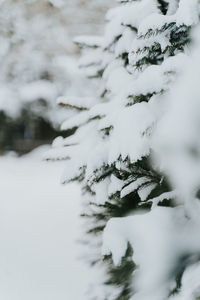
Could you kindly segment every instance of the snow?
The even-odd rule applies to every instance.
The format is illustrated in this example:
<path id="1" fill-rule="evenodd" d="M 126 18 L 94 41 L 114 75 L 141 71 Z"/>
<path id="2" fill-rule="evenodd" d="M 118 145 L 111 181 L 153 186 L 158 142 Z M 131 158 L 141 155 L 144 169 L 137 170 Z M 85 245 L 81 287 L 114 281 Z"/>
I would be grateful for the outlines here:
<path id="1" fill-rule="evenodd" d="M 119 158 L 120 154 L 124 160 L 128 155 L 133 163 L 139 160 L 144 156 L 149 154 L 150 149 L 149 136 L 145 132 L 153 125 L 154 121 L 154 117 L 149 109 L 148 104 L 143 102 L 130 107 L 122 108 L 114 114 L 110 116 L 109 121 L 114 126 L 113 133 L 110 138 L 109 161 L 110 164 Z M 142 118 L 143 122 L 139 122 Z M 126 132 L 126 135 L 123 133 Z"/>
<path id="2" fill-rule="evenodd" d="M 127 28 L 124 32 L 122 36 L 119 40 L 117 45 L 115 49 L 115 53 L 116 57 L 117 57 L 124 53 L 128 53 L 130 52 L 133 39 L 136 37 L 136 33 L 131 30 L 132 29 Z"/>
<path id="3" fill-rule="evenodd" d="M 103 204 L 101 205 L 105 204 L 105 203 L 108 199 L 108 189 L 110 184 L 110 180 L 108 178 L 104 180 L 100 182 L 100 183 L 93 186 L 93 189 L 96 194 L 95 199 L 95 204 Z M 98 209 L 100 208 L 95 208 Z"/>
<path id="4" fill-rule="evenodd" d="M 179 7 L 177 11 L 176 17 L 177 19 L 177 25 L 182 25 L 184 24 L 188 26 L 196 25 L 199 21 L 199 12 L 198 14 L 199 1 L 197 0 L 189 0 L 191 1 L 185 0 L 180 0 Z"/>
<path id="5" fill-rule="evenodd" d="M 123 186 L 123 181 L 118 179 L 118 178 L 113 175 L 111 175 L 110 180 L 110 182 L 108 190 L 108 194 L 110 195 L 114 194 L 118 191 L 122 191 L 121 190 Z"/>
<path id="6" fill-rule="evenodd" d="M 145 34 L 150 30 L 159 30 L 166 24 L 168 24 L 176 21 L 175 16 L 176 15 L 167 16 L 161 15 L 163 14 L 154 13 L 150 15 L 142 22 L 141 23 L 138 30 L 140 35 L 144 35 Z"/>
<path id="7" fill-rule="evenodd" d="M 152 209 L 153 209 L 160 203 L 162 203 L 162 201 L 167 200 L 169 200 L 175 198 L 177 196 L 177 192 L 175 191 L 170 191 L 172 192 L 167 192 L 162 194 L 159 196 L 148 200 L 148 202 L 152 202 Z"/>
<path id="8" fill-rule="evenodd" d="M 156 13 L 149 14 L 147 18 L 142 22 L 141 23 L 138 30 L 140 35 L 144 35 L 146 33 L 150 30 L 155 30 L 160 29 L 166 24 L 173 23 L 171 22 L 176 22 L 177 26 L 185 25 L 187 26 L 191 26 L 197 24 L 199 20 L 198 9 L 199 3 L 198 5 L 198 0 L 180 0 L 179 4 L 177 7 L 177 3 L 172 3 L 170 7 L 169 8 L 169 14 L 166 16 L 160 14 L 155 12 Z M 176 7 L 178 9 L 175 11 Z M 174 12 L 174 14 L 171 13 Z"/>
<path id="9" fill-rule="evenodd" d="M 56 7 L 61 8 L 64 6 L 64 1 L 62 0 L 47 0 Z"/>
<path id="10" fill-rule="evenodd" d="M 143 177 L 141 178 L 140 178 L 136 180 L 135 181 L 130 183 L 130 184 L 126 186 L 121 190 L 121 195 L 120 193 L 121 198 L 122 198 L 136 190 L 142 185 L 150 181 L 150 179 L 148 178 Z"/>
<path id="11" fill-rule="evenodd" d="M 158 124 L 154 139 L 154 148 L 157 154 L 157 159 L 160 155 L 160 164 L 168 175 L 173 185 L 181 192 L 182 200 L 195 193 L 199 186 L 200 173 L 199 168 L 199 142 L 198 138 L 199 132 L 199 98 L 200 92 L 198 80 L 200 74 L 198 66 L 200 61 L 199 56 L 200 40 L 196 44 L 196 50 L 192 52 L 189 59 L 186 60 L 184 65 L 185 67 L 184 71 L 177 84 L 164 99 L 166 107 L 163 118 Z M 199 29 L 195 31 L 195 37 L 199 37 Z"/>
<path id="12" fill-rule="evenodd" d="M 81 300 L 88 299 L 84 293 L 90 280 L 91 282 L 90 273 L 84 262 L 80 260 L 81 246 L 77 241 L 81 235 L 81 222 L 79 217 L 80 209 L 80 192 L 79 187 L 72 183 L 66 187 L 59 185 L 59 177 L 63 168 L 59 162 L 49 163 L 41 161 L 41 153 L 47 149 L 43 147 L 29 155 L 20 158 L 10 155 L 4 157 L 0 157 L 0 189 L 1 193 L 0 204 L 0 234 L 1 238 L 0 257 L 0 298 L 3 300 L 64 300 L 68 299 Z"/>
<path id="13" fill-rule="evenodd" d="M 8 88 L 3 85 L 1 85 L 0 88 L 0 111 L 4 111 L 8 116 L 15 117 L 19 116 L 20 111 L 19 106 L 20 106 L 20 102 L 19 100 L 15 98 L 15 93 Z M 14 100 L 16 105 L 13 105 L 13 102 Z"/>
<path id="14" fill-rule="evenodd" d="M 132 84 L 133 81 L 131 76 L 122 65 L 122 62 L 121 64 L 117 61 L 116 63 L 114 60 L 114 62 L 110 64 L 106 70 L 105 70 L 103 78 L 107 81 L 106 84 L 106 88 L 111 91 L 115 95 L 123 94 Z"/>
<path id="15" fill-rule="evenodd" d="M 21 86 L 19 90 L 19 94 L 22 101 L 27 102 L 25 101 L 30 102 L 40 99 L 43 99 L 51 102 L 55 101 L 56 95 L 57 97 L 57 92 L 54 85 L 48 81 L 46 80 L 39 80 L 28 84 Z"/>
<path id="16" fill-rule="evenodd" d="M 34 111 L 34 114 L 47 120 L 55 126 L 58 126 L 63 120 L 63 113 L 61 108 L 56 110 L 56 106 L 55 99 L 61 95 L 69 95 L 71 91 L 71 83 L 76 81 L 76 88 L 77 96 L 85 94 L 85 81 L 81 81 L 76 68 L 78 50 L 72 40 L 73 35 L 89 32 L 97 34 L 101 33 L 104 12 L 106 8 L 112 6 L 105 0 L 88 1 L 74 0 L 37 0 L 23 1 L 8 0 L 6 1 L 0 1 L 0 24 L 1 28 L 0 37 L 0 60 L 1 64 L 0 75 L 0 110 L 2 110 L 9 116 L 16 118 L 22 113 L 23 108 L 28 106 L 34 109 L 35 105 L 34 101 L 41 99 L 45 100 L 47 105 L 45 113 L 40 111 L 40 109 Z M 8 98 L 8 101 L 3 98 Z"/>
<path id="17" fill-rule="evenodd" d="M 200 291 L 199 281 L 200 275 L 200 264 L 198 263 L 193 265 L 187 269 L 183 276 L 182 285 L 182 290 L 180 294 L 173 297 L 172 296 L 172 300 L 196 300 L 199 295 Z"/>
<path id="18" fill-rule="evenodd" d="M 185 54 L 180 53 L 173 57 L 170 57 L 166 58 L 164 62 L 160 65 L 152 65 L 146 68 L 138 77 L 134 82 L 134 84 L 128 86 L 130 87 L 126 89 L 127 96 L 128 95 L 141 95 L 141 94 L 145 95 L 154 93 L 158 93 L 169 88 L 169 83 L 173 81 L 174 77 L 174 73 L 177 74 L 181 72 L 183 70 L 188 58 Z"/>
<path id="19" fill-rule="evenodd" d="M 81 114 L 76 115 L 68 120 L 65 121 L 61 126 L 61 130 L 65 130 L 70 129 L 75 127 L 79 127 L 81 125 L 85 124 L 89 119 L 89 115 L 87 111 L 84 111 L 80 113 Z"/>
<path id="20" fill-rule="evenodd" d="M 149 184 L 145 186 L 141 186 L 143 187 L 139 188 L 138 192 L 139 198 L 140 196 L 141 201 L 145 201 L 148 197 L 150 194 L 154 189 L 157 185 L 158 184 Z"/>
<path id="21" fill-rule="evenodd" d="M 62 182 L 68 182 L 81 176 L 83 189 L 94 191 L 86 201 L 87 205 L 85 211 L 92 217 L 96 217 L 97 225 L 104 226 L 107 220 L 98 220 L 98 213 L 105 213 L 105 219 L 109 219 L 109 211 L 99 205 L 117 200 L 112 195 L 118 191 L 119 202 L 135 190 L 142 206 L 146 200 L 151 210 L 147 212 L 122 212 L 123 216 L 131 213 L 131 217 L 113 218 L 108 221 L 103 234 L 102 255 L 111 254 L 115 265 L 120 266 L 122 258 L 125 254 L 129 242 L 133 249 L 133 260 L 138 267 L 133 276 L 134 295 L 130 300 L 165 300 L 176 287 L 176 278 L 181 267 L 187 267 L 182 278 L 183 288 L 179 292 L 184 300 L 192 297 L 199 287 L 195 276 L 199 275 L 198 255 L 200 251 L 199 233 L 200 227 L 199 217 L 200 209 L 199 200 L 195 198 L 199 187 L 200 174 L 199 143 L 199 75 L 199 48 L 192 69 L 188 71 L 187 65 L 191 64 L 189 47 L 184 51 L 173 42 L 173 33 L 178 45 L 178 34 L 176 30 L 180 25 L 193 26 L 197 21 L 197 1 L 171 1 L 167 15 L 162 15 L 156 0 L 130 1 L 110 11 L 106 17 L 109 21 L 102 41 L 98 43 L 94 37 L 90 38 L 83 37 L 79 44 L 89 45 L 88 53 L 84 47 L 84 56 L 81 62 L 83 69 L 86 68 L 86 75 L 94 76 L 103 71 L 99 86 L 103 86 L 101 95 L 96 91 L 98 104 L 89 102 L 87 111 L 81 112 L 63 123 L 62 130 L 75 126 L 80 127 L 72 137 L 57 140 L 54 144 L 55 148 L 50 153 L 50 158 L 70 157 L 66 162 Z M 177 207 L 171 208 L 157 206 L 165 200 L 170 200 L 174 198 L 180 202 L 174 202 Z M 179 86 L 174 88 L 176 80 L 185 69 L 187 73 Z M 170 177 L 174 189 L 167 187 L 167 178 L 162 178 L 162 171 Z M 161 156 L 155 164 L 151 157 L 152 150 Z M 137 62 L 146 57 L 147 61 L 141 67 L 136 69 Z M 151 51 L 158 43 L 158 51 L 152 55 Z M 154 187 L 156 196 L 149 200 Z M 98 236 L 98 247 L 101 243 L 101 233 Z M 190 280 L 193 280 L 190 291 L 188 288 Z M 75 102 L 79 104 L 81 100 L 74 97 Z M 102 295 L 102 299 L 114 299 Z M 187 34 L 185 26 L 182 32 Z M 94 238 L 91 243 L 97 245 Z M 130 26 L 134 30 L 130 34 Z M 178 47 L 173 51 L 173 46 Z M 105 52 L 110 53 L 106 57 Z"/>
<path id="22" fill-rule="evenodd" d="M 178 8 L 179 0 L 167 0 L 168 4 L 169 2 L 168 10 L 167 14 L 170 15 L 175 13 Z"/>
<path id="23" fill-rule="evenodd" d="M 194 221 L 187 218 L 183 207 L 174 208 L 158 207 L 147 213 L 143 213 L 137 212 L 137 214 L 123 218 L 113 218 L 109 220 L 104 231 L 102 253 L 104 255 L 112 254 L 114 265 L 119 265 L 126 251 L 128 242 L 130 242 L 134 250 L 133 257 L 134 262 L 140 267 L 134 272 L 134 288 L 136 291 L 135 295 L 130 299 L 135 300 L 155 300 L 166 299 L 169 293 L 175 286 L 176 273 L 178 269 L 181 258 L 185 255 L 191 255 L 194 253 L 199 253 L 200 249 L 199 235 L 200 225 L 199 220 Z M 196 263 L 191 269 L 196 269 L 194 274 L 189 268 L 184 275 L 183 282 L 186 288 L 182 290 L 182 295 L 192 295 L 192 288 L 199 289 L 200 288 L 198 280 L 199 270 L 199 263 Z M 189 263 L 192 264 L 192 257 Z M 183 298 L 186 299 L 194 299 L 192 298 Z M 189 285 L 191 280 L 191 288 Z M 198 209 L 200 208 L 198 203 Z M 172 297 L 171 299 L 177 299 Z"/>
<path id="24" fill-rule="evenodd" d="M 107 19 L 113 21 L 114 19 L 120 24 L 126 25 L 130 25 L 134 28 L 138 28 L 139 25 L 141 21 L 145 19 L 148 15 L 153 13 L 158 12 L 155 1 L 153 0 L 146 0 L 137 2 L 130 3 L 127 3 L 126 5 L 109 10 L 108 14 L 107 15 Z"/>
<path id="25" fill-rule="evenodd" d="M 83 36 L 78 36 L 74 38 L 74 42 L 80 45 L 90 47 L 100 47 L 102 42 L 102 37 L 100 36 L 87 36 L 81 35 Z"/>
<path id="26" fill-rule="evenodd" d="M 199 83 L 199 55 L 200 43 L 199 34 L 200 30 L 199 25 L 194 32 L 196 48 L 190 53 L 190 57 L 184 60 L 182 72 L 176 85 L 172 85 L 170 92 L 161 98 L 165 107 L 165 112 L 160 117 L 154 137 L 156 156 L 160 154 L 162 162 L 158 162 L 173 185 L 177 190 L 164 193 L 148 202 L 153 202 L 152 211 L 142 214 L 137 211 L 135 215 L 124 218 L 113 218 L 108 222 L 104 231 L 104 239 L 102 251 L 103 255 L 111 253 L 115 264 L 119 265 L 126 251 L 128 242 L 133 246 L 133 261 L 139 266 L 134 275 L 134 287 L 136 291 L 131 300 L 153 300 L 168 299 L 195 300 L 199 298 L 200 288 L 199 282 L 200 270 L 199 263 L 200 243 L 199 239 L 200 225 L 199 220 L 200 206 L 198 196 L 200 175 L 199 168 L 200 164 L 199 153 L 199 98 L 200 94 Z M 177 208 L 156 207 L 157 204 L 165 199 L 174 199 L 178 199 Z M 182 270 L 181 287 L 175 295 L 169 296 L 176 286 L 176 277 Z M 182 62 L 183 56 L 178 57 L 182 59 L 178 63 Z"/>

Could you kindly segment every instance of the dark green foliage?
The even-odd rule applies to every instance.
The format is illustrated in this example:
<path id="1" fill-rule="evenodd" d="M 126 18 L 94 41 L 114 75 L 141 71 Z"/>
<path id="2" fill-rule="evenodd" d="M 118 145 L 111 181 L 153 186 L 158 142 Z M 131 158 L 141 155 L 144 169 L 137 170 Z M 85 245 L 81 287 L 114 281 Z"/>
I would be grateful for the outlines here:
<path id="1" fill-rule="evenodd" d="M 56 138 L 59 134 L 58 128 L 55 128 L 51 122 L 43 117 L 32 114 L 32 112 L 26 109 L 23 109 L 18 117 L 11 117 L 7 116 L 4 112 L 0 112 L 0 154 L 9 151 L 14 151 L 21 155 L 29 152 L 35 148 L 45 144 L 50 144 L 54 138 Z M 74 128 L 63 132 L 63 136 L 68 136 L 74 133 Z"/>
<path id="2" fill-rule="evenodd" d="M 142 209 L 139 205 L 140 199 L 136 192 L 130 194 L 123 198 L 121 198 L 119 193 L 114 194 L 110 198 L 106 203 L 102 205 L 98 205 L 94 203 L 90 203 L 91 207 L 94 206 L 98 207 L 98 212 L 90 214 L 84 214 L 81 216 L 87 219 L 89 218 L 91 223 L 91 227 L 87 232 L 87 234 L 91 235 L 92 239 L 97 235 L 103 231 L 107 222 L 111 218 L 121 217 L 125 217 L 133 211 L 137 209 Z M 129 246 L 120 266 L 114 266 L 112 260 L 111 256 L 104 257 L 103 259 L 107 266 L 107 270 L 108 278 L 105 282 L 105 285 L 110 285 L 120 287 L 121 292 L 115 300 L 128 300 L 132 294 L 132 274 L 136 266 L 135 265 L 132 260 L 133 251 L 130 245 Z M 92 260 L 91 263 L 94 264 L 98 262 L 100 258 L 97 258 L 96 261 Z"/>
<path id="3" fill-rule="evenodd" d="M 141 52 L 145 52 L 146 55 L 141 59 L 138 60 L 134 66 L 138 69 L 142 69 L 143 66 L 151 65 L 155 65 L 160 64 L 162 63 L 164 58 L 161 56 L 162 52 L 160 44 L 156 43 L 154 43 L 154 45 L 150 48 L 146 48 L 146 47 L 141 50 L 140 49 L 137 53 L 139 54 Z"/>
<path id="4" fill-rule="evenodd" d="M 167 1 L 162 0 L 158 0 L 159 6 L 158 6 L 161 11 L 165 16 L 166 14 L 168 9 L 169 3 L 165 2 Z"/>
<path id="5" fill-rule="evenodd" d="M 27 110 L 24 109 L 19 117 L 14 119 L 8 116 L 3 112 L 0 112 L 0 152 L 2 153 L 8 151 L 15 151 L 19 153 L 19 154 L 23 154 L 30 151 L 34 148 L 42 144 L 46 144 L 51 142 L 52 138 L 54 138 L 58 135 L 59 131 L 52 127 L 52 125 L 47 121 L 40 117 L 37 117 Z"/>
<path id="6" fill-rule="evenodd" d="M 121 59 L 123 60 L 125 68 L 129 63 L 128 54 L 129 53 L 125 52 L 121 55 Z"/>
<path id="7" fill-rule="evenodd" d="M 128 97 L 129 101 L 127 105 L 128 106 L 135 105 L 133 104 L 144 102 L 148 102 L 150 99 L 155 93 L 149 94 L 151 93 L 144 95 L 143 94 L 137 95 L 133 95 Z"/>
<path id="8" fill-rule="evenodd" d="M 172 274 L 170 274 L 170 277 L 173 278 L 173 277 L 176 278 L 176 286 L 170 294 L 169 296 L 179 293 L 182 285 L 182 279 L 184 272 L 187 268 L 188 267 L 200 261 L 200 253 L 195 253 L 197 252 L 191 253 L 191 252 L 189 253 L 183 253 L 179 258 L 175 266 L 174 267 Z"/>
<path id="9" fill-rule="evenodd" d="M 84 181 L 83 193 L 90 196 L 94 201 L 92 199 L 82 216 L 89 221 L 90 225 L 87 229 L 87 234 L 91 236 L 91 240 L 101 235 L 108 221 L 112 218 L 118 218 L 125 217 L 140 210 L 146 211 L 150 210 L 153 203 L 153 199 L 171 191 L 171 187 L 169 183 L 166 179 L 154 166 L 152 162 L 151 153 L 136 162 L 131 162 L 130 158 L 123 159 L 120 157 L 111 165 L 105 164 L 100 168 L 95 170 L 90 178 Z M 183 52 L 185 47 L 190 41 L 190 32 L 191 28 L 184 25 L 179 26 L 174 22 L 166 22 L 162 27 L 155 30 L 149 30 L 143 35 L 137 37 L 136 42 L 142 40 L 142 48 L 133 53 L 133 63 L 131 60 L 131 53 L 124 52 L 118 57 L 113 58 L 118 60 L 130 74 L 132 69 L 141 72 L 149 66 L 162 64 L 167 57 L 174 56 L 179 52 Z M 119 295 L 113 300 L 129 300 L 132 296 L 134 292 L 134 287 L 132 284 L 133 272 L 137 267 L 132 260 L 133 250 L 130 244 L 120 266 L 114 267 L 111 256 L 104 257 L 103 261 L 105 262 L 108 276 L 105 281 L 105 285 L 120 287 Z M 104 204 L 99 204 L 95 203 L 95 186 L 105 180 L 109 179 L 112 175 L 119 179 L 122 184 L 121 192 L 119 191 L 109 194 Z M 133 94 L 124 99 L 124 105 L 128 107 L 137 103 L 149 102 L 154 95 L 166 92 L 162 90 L 145 94 Z M 122 36 L 121 32 L 119 35 L 114 37 L 111 43 L 102 50 L 115 55 L 115 47 L 117 43 Z M 128 187 L 132 183 L 138 180 L 142 182 L 135 189 L 124 196 L 121 194 L 122 189 Z M 149 43 L 149 39 L 157 36 L 164 35 L 169 41 L 164 49 L 159 42 L 159 37 L 153 43 Z M 140 189 L 154 186 L 144 202 L 142 201 L 138 193 Z M 158 7 L 163 15 L 167 14 L 168 6 L 168 2 L 163 0 L 158 0 Z M 166 199 L 164 195 L 158 205 L 171 207 L 175 205 L 173 199 Z M 101 130 L 102 137 L 106 139 L 112 134 L 113 127 L 109 126 Z M 109 92 L 105 87 L 101 96 L 109 101 Z M 102 257 L 91 258 L 91 264 L 93 265 L 102 260 Z M 176 273 L 178 287 L 181 281 L 182 273 Z M 137 28 L 132 27 L 129 25 L 120 24 L 136 32 Z M 80 173 L 80 177 L 74 180 L 84 180 L 85 173 Z M 100 78 L 107 66 L 103 66 L 99 74 Z M 143 135 L 151 135 L 147 128 Z M 121 0 L 122 4 L 126 2 L 131 2 L 133 1 Z M 145 179 L 143 182 L 140 179 Z"/>
<path id="10" fill-rule="evenodd" d="M 133 289 L 130 280 L 132 277 L 133 272 L 136 267 L 136 265 L 134 264 L 132 259 L 133 251 L 130 245 L 129 245 L 126 252 L 125 256 L 122 260 L 120 266 L 114 267 L 113 266 L 112 260 L 111 256 L 107 257 L 105 257 L 105 261 L 107 262 L 108 266 L 108 273 L 110 277 L 110 280 L 106 281 L 105 284 L 110 285 L 118 285 L 120 288 L 123 282 L 123 284 L 121 292 L 116 299 L 117 300 L 126 300 L 130 299 L 130 298 L 133 293 Z"/>
<path id="11" fill-rule="evenodd" d="M 138 39 L 147 39 L 153 36 L 160 35 L 158 34 L 165 33 L 167 37 L 168 35 L 169 37 L 169 41 L 170 45 L 167 45 L 165 49 L 161 49 L 160 43 L 156 42 L 151 46 L 152 47 L 146 46 L 137 50 L 137 54 L 144 53 L 145 55 L 141 59 L 137 60 L 135 64 L 133 66 L 140 70 L 141 69 L 145 66 L 145 67 L 149 65 L 158 65 L 162 63 L 164 59 L 164 56 L 174 56 L 177 52 L 178 51 L 182 52 L 184 51 L 184 47 L 191 41 L 190 38 L 191 27 L 185 26 L 186 25 L 177 26 L 175 22 L 170 22 L 172 23 L 167 23 L 164 25 L 159 29 L 152 31 L 154 30 L 149 30 L 145 35 L 141 35 Z"/>
<path id="12" fill-rule="evenodd" d="M 144 176 L 150 179 L 149 183 L 156 183 L 157 187 L 152 192 L 148 198 L 159 196 L 161 194 L 170 190 L 169 185 L 166 180 L 163 180 L 162 174 L 158 174 L 155 170 L 152 169 L 149 158 L 144 157 L 142 160 L 132 164 L 128 158 L 123 162 L 120 157 L 118 161 L 121 161 L 120 168 L 113 165 L 105 165 L 100 169 L 96 170 L 95 175 L 84 189 L 84 193 L 89 193 L 90 195 L 94 195 L 93 188 L 92 190 L 93 185 L 105 179 L 112 174 L 125 183 L 124 186 L 125 186 Z M 92 239 L 103 231 L 109 219 L 114 218 L 125 217 L 133 212 L 143 209 L 145 212 L 151 208 L 151 202 L 143 202 L 142 204 L 136 189 L 135 191 L 122 198 L 120 196 L 120 192 L 110 195 L 107 201 L 101 205 L 91 201 L 90 205 L 92 213 L 85 213 L 81 216 L 90 220 L 90 227 L 87 231 L 87 234 L 91 235 Z M 130 244 L 120 266 L 114 267 L 111 256 L 104 257 L 104 261 L 107 266 L 108 279 L 105 281 L 105 285 L 110 285 L 120 287 L 121 292 L 115 300 L 128 300 L 133 293 L 132 278 L 133 271 L 135 270 L 136 266 L 132 260 L 133 248 L 132 250 Z M 92 260 L 90 264 L 94 265 L 102 259 L 98 257 L 96 260 Z M 163 202 L 160 205 L 170 206 L 170 201 Z M 97 210 L 92 211 L 93 206 L 97 208 Z"/>
<path id="13" fill-rule="evenodd" d="M 180 51 L 183 51 L 185 45 L 191 42 L 190 31 L 191 33 L 191 27 L 189 26 L 184 25 L 177 27 L 175 24 L 174 27 L 170 34 L 170 41 L 172 45 L 173 49 L 173 54 L 176 49 Z"/>

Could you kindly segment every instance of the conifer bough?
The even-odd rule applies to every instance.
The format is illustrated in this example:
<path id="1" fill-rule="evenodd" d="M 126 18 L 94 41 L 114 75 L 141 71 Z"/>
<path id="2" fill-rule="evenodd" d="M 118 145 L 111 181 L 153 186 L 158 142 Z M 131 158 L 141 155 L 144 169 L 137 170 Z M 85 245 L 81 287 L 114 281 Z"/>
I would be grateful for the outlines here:
<path id="1" fill-rule="evenodd" d="M 184 276 L 189 268 L 198 268 L 200 247 L 197 241 L 198 231 L 194 224 L 187 223 L 184 211 L 184 205 L 177 201 L 180 191 L 172 188 L 171 181 L 161 170 L 156 154 L 155 134 L 160 121 L 165 114 L 167 98 L 178 77 L 182 74 L 190 52 L 191 38 L 191 29 L 199 24 L 199 0 L 155 0 L 127 1 L 121 0 L 119 5 L 108 12 L 105 33 L 102 37 L 77 37 L 75 41 L 82 48 L 81 67 L 92 81 L 97 82 L 98 89 L 88 97 L 82 99 L 74 97 L 73 101 L 65 99 L 64 103 L 68 109 L 73 108 L 76 114 L 64 122 L 62 129 L 76 128 L 75 134 L 70 137 L 57 139 L 54 143 L 54 148 L 46 155 L 53 159 L 65 159 L 65 171 L 62 178 L 63 183 L 74 181 L 80 182 L 83 193 L 83 211 L 82 215 L 85 219 L 86 238 L 88 245 L 90 263 L 100 272 L 99 281 L 87 299 L 109 300 L 163 300 L 167 299 L 196 300 L 200 295 L 200 285 L 198 292 L 195 284 L 184 295 L 184 289 L 187 282 Z M 186 233 L 191 234 L 189 245 Z"/>

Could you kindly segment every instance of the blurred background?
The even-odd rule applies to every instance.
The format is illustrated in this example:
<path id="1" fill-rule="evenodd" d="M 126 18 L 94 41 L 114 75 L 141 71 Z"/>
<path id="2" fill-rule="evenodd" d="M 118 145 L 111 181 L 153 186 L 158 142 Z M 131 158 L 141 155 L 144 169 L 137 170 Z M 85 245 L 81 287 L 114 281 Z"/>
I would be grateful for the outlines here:
<path id="1" fill-rule="evenodd" d="M 42 156 L 49 147 L 54 138 L 58 135 L 61 122 L 66 118 L 66 110 L 56 105 L 56 97 L 70 95 L 87 95 L 87 83 L 77 65 L 79 50 L 73 42 L 73 38 L 77 35 L 88 34 L 100 34 L 103 30 L 104 16 L 108 7 L 112 5 L 112 1 L 108 0 L 0 0 L 0 239 L 1 243 L 0 252 L 0 300 L 88 300 L 85 291 L 88 284 L 94 276 L 79 259 L 81 251 L 80 246 L 77 242 L 81 235 L 80 206 L 81 199 L 79 187 L 74 184 L 62 187 L 59 180 L 63 170 L 63 164 L 59 162 L 50 163 L 42 161 Z M 65 137 L 73 132 L 64 132 Z"/>
<path id="2" fill-rule="evenodd" d="M 57 134 L 58 136 L 59 126 L 66 114 L 64 110 L 56 106 L 56 98 L 60 96 L 72 94 L 81 95 L 87 93 L 85 83 L 78 69 L 76 64 L 79 51 L 73 42 L 73 38 L 78 35 L 91 34 L 99 35 L 103 30 L 104 16 L 106 11 L 113 1 L 101 0 L 0 0 L 0 121 L 0 154 L 10 151 L 14 151 L 21 155 L 30 151 L 40 145 L 50 143 Z M 65 132 L 65 136 L 72 132 Z"/>

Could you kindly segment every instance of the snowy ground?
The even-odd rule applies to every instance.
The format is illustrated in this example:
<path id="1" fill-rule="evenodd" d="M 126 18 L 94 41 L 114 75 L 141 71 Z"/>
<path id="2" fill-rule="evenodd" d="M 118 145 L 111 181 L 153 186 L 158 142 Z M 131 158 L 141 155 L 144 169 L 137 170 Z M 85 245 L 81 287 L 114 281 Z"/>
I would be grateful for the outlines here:
<path id="1" fill-rule="evenodd" d="M 83 300 L 87 298 L 83 296 L 84 291 L 88 281 L 89 273 L 85 266 L 78 258 L 80 251 L 80 246 L 74 241 L 79 237 L 80 229 L 80 218 L 78 217 L 80 210 L 80 192 L 77 186 L 72 184 L 65 187 L 60 186 L 59 179 L 63 169 L 63 163 L 52 163 L 42 162 L 39 155 L 41 151 L 35 153 L 22 158 L 17 158 L 9 156 L 5 157 L 0 157 L 0 300 Z"/>

